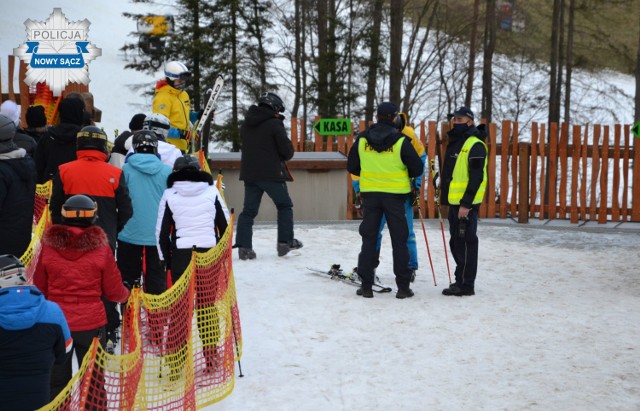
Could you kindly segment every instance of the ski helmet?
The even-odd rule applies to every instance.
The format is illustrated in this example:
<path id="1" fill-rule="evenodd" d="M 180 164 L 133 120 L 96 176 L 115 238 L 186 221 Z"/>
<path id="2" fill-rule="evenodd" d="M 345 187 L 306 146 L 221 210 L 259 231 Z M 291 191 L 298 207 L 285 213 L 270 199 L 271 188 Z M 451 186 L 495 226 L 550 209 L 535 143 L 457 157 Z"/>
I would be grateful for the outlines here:
<path id="1" fill-rule="evenodd" d="M 182 89 L 186 86 L 186 81 L 191 77 L 191 73 L 185 64 L 181 62 L 177 61 L 171 61 L 164 64 L 164 73 L 167 80 L 170 85 L 175 88 Z M 176 83 L 176 79 L 180 81 L 179 83 Z"/>
<path id="2" fill-rule="evenodd" d="M 68 198 L 63 205 L 61 213 L 63 218 L 63 223 L 67 225 L 86 227 L 94 224 L 97 218 L 97 203 L 90 197 L 86 195 L 81 194 L 75 195 Z"/>
<path id="3" fill-rule="evenodd" d="M 109 155 L 106 133 L 98 127 L 94 126 L 85 126 L 77 133 L 77 144 L 76 146 L 77 150 L 97 150 Z"/>
<path id="4" fill-rule="evenodd" d="M 200 164 L 196 158 L 187 154 L 186 154 L 176 159 L 173 168 L 174 172 L 188 169 L 197 170 L 201 170 Z"/>
<path id="5" fill-rule="evenodd" d="M 168 135 L 170 127 L 170 122 L 168 118 L 164 115 L 159 113 L 152 113 L 151 115 L 147 116 L 143 122 L 142 130 L 149 130 L 153 131 L 156 135 L 158 139 L 163 141 Z"/>
<path id="6" fill-rule="evenodd" d="M 158 150 L 158 139 L 155 132 L 148 130 L 140 130 L 133 135 L 132 140 L 132 146 L 135 153 L 157 154 Z"/>
<path id="7" fill-rule="evenodd" d="M 6 254 L 4 255 L 0 255 L 0 289 L 8 287 L 25 285 L 27 281 L 26 276 L 26 271 L 23 264 L 20 259 L 10 254 Z"/>
<path id="8" fill-rule="evenodd" d="M 8 141 L 13 139 L 16 133 L 17 129 L 15 122 L 7 116 L 3 114 L 0 114 L 0 142 Z"/>
<path id="9" fill-rule="evenodd" d="M 279 96 L 274 93 L 270 92 L 265 92 L 258 98 L 259 105 L 263 105 L 268 107 L 272 109 L 277 112 L 284 112 L 285 108 L 284 104 L 282 100 Z"/>

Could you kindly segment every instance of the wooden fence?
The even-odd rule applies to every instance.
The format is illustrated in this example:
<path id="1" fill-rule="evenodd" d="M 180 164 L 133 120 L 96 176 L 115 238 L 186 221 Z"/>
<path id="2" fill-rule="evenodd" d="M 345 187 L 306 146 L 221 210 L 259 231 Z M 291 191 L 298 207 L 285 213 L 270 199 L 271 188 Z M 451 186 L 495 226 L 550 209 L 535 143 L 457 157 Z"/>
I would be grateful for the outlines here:
<path id="1" fill-rule="evenodd" d="M 521 136 L 517 122 L 504 121 L 500 124 L 488 124 L 489 135 L 487 142 L 489 152 L 487 193 L 480 209 L 480 218 L 512 218 L 523 224 L 532 219 L 568 219 L 572 223 L 596 221 L 600 224 L 611 222 L 640 222 L 640 167 L 633 165 L 640 164 L 640 138 L 633 138 L 630 125 L 606 125 L 532 124 L 526 136 Z M 314 138 L 308 140 L 304 120 L 293 118 L 291 122 L 291 138 L 296 151 L 335 151 L 347 154 L 353 143 L 354 135 L 345 136 L 323 137 L 314 132 Z M 426 149 L 428 159 L 436 159 L 436 164 L 441 164 L 447 142 L 448 124 L 431 121 L 423 121 L 415 126 L 416 132 Z M 420 206 L 426 218 L 436 218 L 435 187 L 430 177 L 424 177 L 421 191 Z M 348 204 L 353 204 L 350 175 L 346 175 Z M 351 207 L 347 218 L 356 217 L 355 209 Z M 357 129 L 362 130 L 367 124 L 360 120 Z"/>

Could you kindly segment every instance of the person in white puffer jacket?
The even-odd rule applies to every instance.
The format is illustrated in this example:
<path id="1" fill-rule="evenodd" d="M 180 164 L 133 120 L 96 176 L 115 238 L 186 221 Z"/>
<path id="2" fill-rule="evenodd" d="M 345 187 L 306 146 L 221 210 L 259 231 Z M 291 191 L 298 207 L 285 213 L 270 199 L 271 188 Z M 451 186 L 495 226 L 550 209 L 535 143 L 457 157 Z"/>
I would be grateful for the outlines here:
<path id="1" fill-rule="evenodd" d="M 203 252 L 215 246 L 227 227 L 229 219 L 229 211 L 214 183 L 213 175 L 201 170 L 196 158 L 186 155 L 177 159 L 173 168 L 173 172 L 167 179 L 167 187 L 160 201 L 156 229 L 156 237 L 160 258 L 171 271 L 171 278 L 174 283 L 178 280 L 190 263 L 192 250 L 195 246 L 196 251 Z"/>
<path id="2" fill-rule="evenodd" d="M 228 227 L 229 212 L 210 174 L 201 170 L 196 158 L 186 155 L 177 159 L 167 181 L 167 187 L 160 202 L 156 230 L 156 236 L 160 257 L 171 271 L 171 279 L 174 284 L 179 280 L 190 263 L 193 249 L 198 252 L 205 252 L 215 246 Z M 195 279 L 195 290 L 198 333 L 203 342 L 203 355 L 206 361 L 206 368 L 197 371 L 202 374 L 198 378 L 211 378 L 223 359 L 224 351 L 217 348 L 221 340 L 220 325 L 218 321 L 212 321 L 210 313 L 215 311 L 217 292 L 212 292 L 219 279 L 215 277 L 215 272 L 198 272 Z M 179 358 L 176 364 L 180 363 L 184 358 L 186 340 L 178 338 L 172 341 L 167 347 L 168 352 L 176 352 Z M 172 319 L 169 323 L 174 329 L 169 331 L 170 335 L 186 337 L 186 323 L 179 319 Z M 175 365 L 170 365 L 169 381 L 174 381 L 180 378 L 181 368 Z"/>

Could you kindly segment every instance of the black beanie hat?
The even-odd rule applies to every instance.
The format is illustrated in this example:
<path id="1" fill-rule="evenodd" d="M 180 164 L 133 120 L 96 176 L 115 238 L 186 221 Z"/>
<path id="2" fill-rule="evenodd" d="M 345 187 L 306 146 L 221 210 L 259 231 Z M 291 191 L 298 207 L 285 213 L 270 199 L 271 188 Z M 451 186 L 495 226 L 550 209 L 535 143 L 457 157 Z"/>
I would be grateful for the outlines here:
<path id="1" fill-rule="evenodd" d="M 130 121 L 129 126 L 130 131 L 135 131 L 142 130 L 143 127 L 143 123 L 146 117 L 146 115 L 142 113 L 139 113 L 134 115 Z"/>
<path id="2" fill-rule="evenodd" d="M 43 106 L 38 105 L 36 106 L 32 106 L 27 109 L 26 114 L 26 121 L 29 128 L 35 128 L 42 127 L 46 126 L 47 122 L 45 111 Z"/>
<path id="3" fill-rule="evenodd" d="M 58 109 L 60 116 L 60 123 L 70 123 L 75 124 L 79 126 L 83 126 L 83 118 L 84 104 L 81 100 L 74 98 L 65 98 L 60 101 Z"/>

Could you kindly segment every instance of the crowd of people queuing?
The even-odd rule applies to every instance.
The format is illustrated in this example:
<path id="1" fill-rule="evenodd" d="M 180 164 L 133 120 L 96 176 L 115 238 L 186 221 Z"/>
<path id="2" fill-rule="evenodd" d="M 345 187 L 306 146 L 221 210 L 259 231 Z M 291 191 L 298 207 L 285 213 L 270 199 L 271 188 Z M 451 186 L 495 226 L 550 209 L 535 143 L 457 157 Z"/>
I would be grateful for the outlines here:
<path id="1" fill-rule="evenodd" d="M 33 409 L 46 404 L 62 391 L 72 376 L 72 350 L 80 363 L 95 336 L 109 352 L 115 346 L 120 319 L 117 304 L 127 302 L 132 285 L 141 283 L 145 293 L 160 294 L 168 289 L 167 271 L 175 284 L 188 266 L 193 250 L 203 252 L 215 246 L 229 224 L 230 214 L 210 174 L 203 171 L 197 159 L 186 154 L 192 122 L 198 119 L 191 109 L 188 93 L 184 89 L 191 73 L 182 62 L 167 62 L 164 77 L 158 84 L 151 114 L 133 114 L 128 130 L 118 135 L 111 148 L 106 134 L 90 120 L 81 96 L 73 93 L 62 99 L 58 105 L 59 121 L 50 127 L 41 105 L 26 108 L 26 128 L 22 129 L 17 104 L 7 100 L 0 108 L 0 248 L 0 397 L 13 409 Z M 415 296 L 410 286 L 419 264 L 412 218 L 425 169 L 426 153 L 406 117 L 393 102 L 382 102 L 377 108 L 377 121 L 358 135 L 348 155 L 347 169 L 353 176 L 356 201 L 362 206 L 361 245 L 357 271 L 363 282 L 356 294 L 370 299 L 381 250 L 381 235 L 385 223 L 389 226 L 398 299 Z M 293 180 L 285 163 L 295 154 L 283 124 L 285 105 L 279 96 L 268 91 L 248 110 L 240 131 L 242 150 L 240 179 L 244 182 L 244 206 L 239 218 L 235 246 L 241 260 L 257 259 L 252 243 L 252 226 L 265 192 L 278 208 L 276 253 L 281 256 L 304 245 L 294 237 L 293 205 L 286 183 Z M 474 112 L 463 106 L 450 115 L 451 129 L 442 171 L 442 204 L 449 205 L 450 247 L 456 263 L 455 282 L 443 291 L 444 295 L 473 296 L 478 257 L 477 218 L 486 183 L 486 131 L 474 125 Z M 53 180 L 50 202 L 52 225 L 45 231 L 32 285 L 27 285 L 25 270 L 19 259 L 30 245 L 36 184 Z M 104 400 L 104 393 L 93 393 Z"/>

